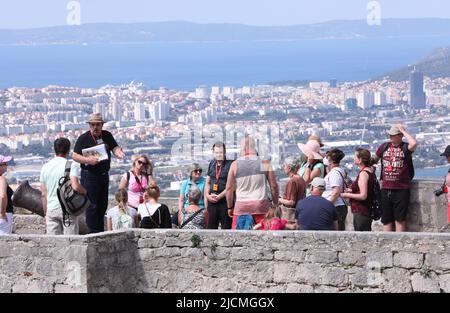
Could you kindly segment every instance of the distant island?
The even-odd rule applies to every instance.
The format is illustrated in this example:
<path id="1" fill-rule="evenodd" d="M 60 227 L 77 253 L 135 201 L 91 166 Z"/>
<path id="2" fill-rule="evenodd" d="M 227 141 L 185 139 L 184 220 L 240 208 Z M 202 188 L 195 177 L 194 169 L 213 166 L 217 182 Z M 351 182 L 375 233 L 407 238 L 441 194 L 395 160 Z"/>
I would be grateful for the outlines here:
<path id="1" fill-rule="evenodd" d="M 241 41 L 283 41 L 306 40 L 347 39 L 392 38 L 443 36 L 450 36 L 450 19 L 424 18 L 426 19 L 383 19 L 381 26 L 369 26 L 365 20 L 332 21 L 316 24 L 284 26 L 254 26 L 228 23 L 220 24 L 203 24 L 188 22 L 162 22 L 122 24 L 118 23 L 106 23 L 84 24 L 77 26 L 60 26 L 31 29 L 20 29 L 16 30 L 6 29 L 0 30 L 0 45 L 50 45 L 73 44 L 86 45 L 96 43 L 138 43 L 161 42 L 218 42 Z"/>

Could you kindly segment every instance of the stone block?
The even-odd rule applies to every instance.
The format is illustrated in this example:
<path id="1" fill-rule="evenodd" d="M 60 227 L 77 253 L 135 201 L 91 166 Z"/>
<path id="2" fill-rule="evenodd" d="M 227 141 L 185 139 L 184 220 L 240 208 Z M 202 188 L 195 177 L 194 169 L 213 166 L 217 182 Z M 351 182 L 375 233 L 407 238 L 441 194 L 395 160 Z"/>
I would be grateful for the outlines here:
<path id="1" fill-rule="evenodd" d="M 442 292 L 446 293 L 450 293 L 450 273 L 446 274 L 439 275 L 439 285 Z"/>
<path id="2" fill-rule="evenodd" d="M 338 262 L 338 255 L 336 251 L 325 250 L 321 250 L 309 249 L 306 255 L 306 261 L 311 263 L 328 264 L 334 263 Z"/>
<path id="3" fill-rule="evenodd" d="M 314 287 L 314 293 L 338 293 L 340 289 L 337 287 L 321 285 Z"/>
<path id="4" fill-rule="evenodd" d="M 393 256 L 391 251 L 386 251 L 370 250 L 372 251 L 368 251 L 366 259 L 367 261 L 366 266 L 371 267 L 376 267 L 385 268 L 392 267 L 393 265 Z"/>
<path id="5" fill-rule="evenodd" d="M 412 292 L 411 279 L 411 274 L 408 270 L 400 268 L 393 268 L 389 269 L 385 269 L 382 274 L 382 279 L 383 291 L 390 293 L 408 293 Z M 377 282 L 377 274 L 372 281 Z"/>
<path id="6" fill-rule="evenodd" d="M 164 244 L 164 239 L 154 238 L 144 238 L 146 239 L 142 239 L 138 240 L 138 248 L 158 248 L 163 246 Z M 171 237 L 170 239 L 172 239 Z"/>
<path id="7" fill-rule="evenodd" d="M 366 263 L 366 258 L 365 254 L 361 251 L 349 250 L 345 251 L 341 251 L 338 255 L 339 263 L 346 265 L 364 266 Z"/>
<path id="8" fill-rule="evenodd" d="M 287 285 L 286 289 L 286 293 L 311 293 L 315 290 L 314 289 L 312 286 L 305 284 L 301 284 L 291 283 Z"/>
<path id="9" fill-rule="evenodd" d="M 450 260 L 449 253 L 427 253 L 425 257 L 425 265 L 435 270 L 445 271 L 450 270 Z"/>
<path id="10" fill-rule="evenodd" d="M 13 284 L 12 288 L 12 292 L 15 293 L 49 293 L 53 292 L 53 288 L 49 280 L 39 280 L 31 279 L 24 277 L 25 278 L 20 278 Z"/>
<path id="11" fill-rule="evenodd" d="M 231 260 L 273 260 L 274 256 L 274 253 L 270 250 L 266 249 L 262 250 L 258 249 L 259 250 L 252 248 L 254 247 L 246 247 L 244 248 L 240 248 L 232 249 L 231 254 Z"/>
<path id="12" fill-rule="evenodd" d="M 282 250 L 278 251 L 275 251 L 274 257 L 275 261 L 281 261 L 300 262 L 304 262 L 306 254 L 304 251 L 288 250 Z"/>
<path id="13" fill-rule="evenodd" d="M 296 268 L 296 264 L 287 262 L 283 262 L 279 261 L 275 263 L 274 268 L 274 282 L 279 283 L 281 283 L 296 282 L 296 278 L 295 274 L 297 270 Z"/>
<path id="14" fill-rule="evenodd" d="M 428 277 L 423 276 L 420 272 L 417 272 L 413 274 L 411 279 L 413 291 L 415 292 L 426 293 L 439 293 L 440 291 L 439 283 L 439 279 L 436 274 L 432 273 L 430 273 Z"/>
<path id="15" fill-rule="evenodd" d="M 399 252 L 394 254 L 394 266 L 402 268 L 413 269 L 418 269 L 422 267 L 424 259 L 424 255 L 420 253 L 409 252 L 405 252 L 401 251 Z"/>
<path id="16" fill-rule="evenodd" d="M 324 285 L 339 286 L 347 286 L 349 281 L 349 279 L 348 275 L 345 270 L 336 267 L 332 267 L 330 268 L 324 268 L 321 274 L 321 279 L 320 283 Z"/>

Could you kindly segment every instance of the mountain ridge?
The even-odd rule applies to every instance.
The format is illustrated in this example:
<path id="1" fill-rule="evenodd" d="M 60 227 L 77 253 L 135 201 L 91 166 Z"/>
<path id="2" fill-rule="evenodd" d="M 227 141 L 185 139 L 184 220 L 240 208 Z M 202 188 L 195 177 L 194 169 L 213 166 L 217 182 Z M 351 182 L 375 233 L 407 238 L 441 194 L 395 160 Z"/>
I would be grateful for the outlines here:
<path id="1" fill-rule="evenodd" d="M 450 19 L 426 18 L 422 19 L 382 19 L 382 26 L 369 26 L 365 20 L 337 20 L 312 24 L 302 24 L 283 26 L 260 26 L 230 23 L 199 23 L 180 21 L 140 23 L 93 23 L 76 26 L 57 26 L 29 29 L 0 29 L 0 45 L 33 45 L 56 44 L 81 44 L 88 43 L 167 42 L 250 41 L 264 41 L 316 39 L 358 39 L 436 36 L 450 36 Z"/>

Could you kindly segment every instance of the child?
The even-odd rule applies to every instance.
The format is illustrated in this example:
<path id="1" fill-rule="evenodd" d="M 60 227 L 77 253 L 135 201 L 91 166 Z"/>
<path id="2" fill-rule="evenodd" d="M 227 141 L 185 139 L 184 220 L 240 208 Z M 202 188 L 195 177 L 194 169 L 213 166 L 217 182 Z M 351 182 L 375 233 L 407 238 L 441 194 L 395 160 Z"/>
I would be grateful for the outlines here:
<path id="1" fill-rule="evenodd" d="M 281 219 L 281 211 L 279 208 L 271 207 L 267 213 L 263 221 L 257 224 L 253 227 L 253 230 L 275 230 L 294 229 L 292 225 L 288 224 L 286 219 Z"/>
<path id="2" fill-rule="evenodd" d="M 160 195 L 160 190 L 155 182 L 150 182 L 145 194 L 144 198 L 144 202 L 138 206 L 138 220 L 140 220 L 140 228 L 145 228 L 149 229 L 156 228 L 172 228 L 172 224 L 171 217 L 169 210 L 167 206 L 158 202 Z"/>
<path id="3" fill-rule="evenodd" d="M 107 231 L 115 230 L 131 228 L 135 228 L 137 224 L 137 211 L 127 205 L 128 197 L 127 190 L 123 189 L 119 189 L 115 194 L 116 206 L 108 210 L 107 215 Z"/>

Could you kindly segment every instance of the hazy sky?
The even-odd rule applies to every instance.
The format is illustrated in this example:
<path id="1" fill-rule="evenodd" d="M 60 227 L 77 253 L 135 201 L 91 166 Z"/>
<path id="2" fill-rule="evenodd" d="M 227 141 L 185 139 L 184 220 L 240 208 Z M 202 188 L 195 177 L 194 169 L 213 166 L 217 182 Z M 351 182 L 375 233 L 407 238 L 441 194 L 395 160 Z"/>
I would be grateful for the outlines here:
<path id="1" fill-rule="evenodd" d="M 256 25 L 281 25 L 314 23 L 338 19 L 365 19 L 367 15 L 366 5 L 370 0 L 78 0 L 81 6 L 81 23 L 106 22 L 142 22 L 179 20 L 206 23 L 215 23 L 226 22 Z M 66 24 L 67 11 L 66 6 L 71 0 L 0 0 L 0 28 L 31 28 Z M 416 18 L 433 17 L 450 18 L 450 1 L 446 0 L 379 0 L 382 10 L 382 18 Z"/>

